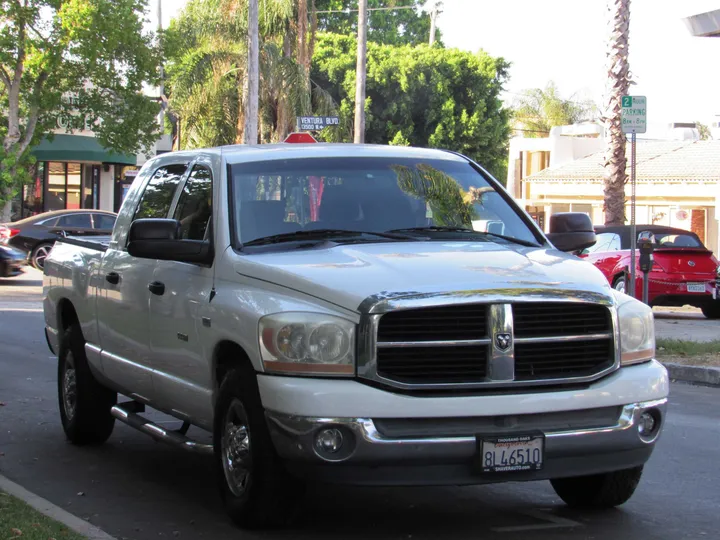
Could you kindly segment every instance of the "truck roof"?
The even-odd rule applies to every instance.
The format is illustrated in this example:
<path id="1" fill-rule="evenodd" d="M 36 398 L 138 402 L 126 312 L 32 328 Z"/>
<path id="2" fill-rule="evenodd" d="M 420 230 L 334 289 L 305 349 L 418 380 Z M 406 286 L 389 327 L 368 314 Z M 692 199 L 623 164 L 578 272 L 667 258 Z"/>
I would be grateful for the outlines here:
<path id="1" fill-rule="evenodd" d="M 219 155 L 230 164 L 271 159 L 291 159 L 307 157 L 385 157 L 435 159 L 462 162 L 466 161 L 461 156 L 446 150 L 399 146 L 343 143 L 277 143 L 275 144 L 247 145 L 241 144 L 165 153 L 152 159 L 156 160 L 172 156 L 176 159 L 180 157 L 186 157 L 190 159 L 199 154 L 214 154 Z"/>

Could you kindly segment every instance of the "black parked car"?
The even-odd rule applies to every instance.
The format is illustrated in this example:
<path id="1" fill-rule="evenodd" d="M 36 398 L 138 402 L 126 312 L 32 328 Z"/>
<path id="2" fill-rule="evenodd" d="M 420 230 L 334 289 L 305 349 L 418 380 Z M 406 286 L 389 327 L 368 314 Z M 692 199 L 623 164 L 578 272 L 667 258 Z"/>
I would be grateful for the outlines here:
<path id="1" fill-rule="evenodd" d="M 27 253 L 28 262 L 38 269 L 42 269 L 44 261 L 57 239 L 66 236 L 111 235 L 117 214 L 111 212 L 96 210 L 58 210 L 37 215 L 12 223 L 0 224 L 0 242 L 16 248 Z"/>
<path id="2" fill-rule="evenodd" d="M 0 244 L 0 278 L 11 277 L 18 275 L 22 272 L 23 268 L 26 264 L 27 255 L 23 252 L 14 248 Z"/>

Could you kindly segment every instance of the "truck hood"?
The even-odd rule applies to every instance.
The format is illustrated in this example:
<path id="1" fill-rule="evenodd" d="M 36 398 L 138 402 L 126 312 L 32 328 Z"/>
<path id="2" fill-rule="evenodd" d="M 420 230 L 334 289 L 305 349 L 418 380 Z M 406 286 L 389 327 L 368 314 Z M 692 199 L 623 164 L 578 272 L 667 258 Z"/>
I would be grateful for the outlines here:
<path id="1" fill-rule="evenodd" d="M 464 291 L 479 292 L 493 290 L 540 292 L 547 291 L 593 293 L 611 299 L 611 290 L 603 274 L 591 264 L 577 257 L 553 249 L 535 248 L 489 242 L 394 242 L 370 244 L 335 245 L 331 247 L 248 255 L 236 262 L 235 269 L 239 274 L 272 283 L 323 299 L 354 312 L 366 299 L 377 296 L 394 297 Z"/>

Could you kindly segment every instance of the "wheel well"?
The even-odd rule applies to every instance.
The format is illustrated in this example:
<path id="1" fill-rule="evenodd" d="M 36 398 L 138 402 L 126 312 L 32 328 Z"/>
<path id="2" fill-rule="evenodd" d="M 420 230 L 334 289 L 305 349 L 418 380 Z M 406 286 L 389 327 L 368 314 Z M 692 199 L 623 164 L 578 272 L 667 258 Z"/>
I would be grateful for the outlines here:
<path id="1" fill-rule="evenodd" d="M 623 277 L 623 278 L 626 277 L 626 269 L 624 269 L 619 272 L 615 274 L 612 278 L 612 280 L 611 284 L 614 286 L 616 281 L 620 278 Z"/>
<path id="2" fill-rule="evenodd" d="M 231 341 L 222 341 L 217 345 L 213 356 L 214 372 L 215 388 L 219 388 L 225 376 L 231 369 L 243 366 L 248 367 L 254 371 L 251 360 L 244 349 L 236 343 Z"/>
<path id="3" fill-rule="evenodd" d="M 58 328 L 61 330 L 65 330 L 75 323 L 79 321 L 76 311 L 70 300 L 64 299 L 60 301 L 58 308 Z"/>

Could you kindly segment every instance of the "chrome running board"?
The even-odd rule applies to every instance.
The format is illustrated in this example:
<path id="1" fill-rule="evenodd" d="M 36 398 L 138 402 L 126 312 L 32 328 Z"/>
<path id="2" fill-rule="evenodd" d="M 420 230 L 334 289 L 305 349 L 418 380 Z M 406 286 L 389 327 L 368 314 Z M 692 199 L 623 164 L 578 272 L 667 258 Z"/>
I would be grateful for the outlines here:
<path id="1" fill-rule="evenodd" d="M 111 415 L 122 422 L 148 435 L 154 439 L 183 449 L 190 452 L 208 455 L 213 453 L 213 445 L 199 443 L 185 436 L 187 429 L 186 423 L 180 430 L 169 430 L 162 427 L 134 412 L 137 408 L 136 402 L 130 402 L 117 404 L 111 408 Z"/>

